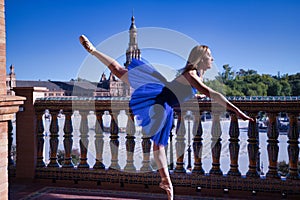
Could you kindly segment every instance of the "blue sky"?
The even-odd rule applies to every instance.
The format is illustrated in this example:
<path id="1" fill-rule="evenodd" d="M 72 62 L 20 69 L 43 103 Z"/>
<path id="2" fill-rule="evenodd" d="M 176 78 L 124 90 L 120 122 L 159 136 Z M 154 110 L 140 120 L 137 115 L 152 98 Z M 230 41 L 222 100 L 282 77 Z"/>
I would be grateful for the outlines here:
<path id="1" fill-rule="evenodd" d="M 282 74 L 294 74 L 300 71 L 300 1 L 294 0 L 197 0 L 183 1 L 169 0 L 163 1 L 155 0 L 149 1 L 65 0 L 5 0 L 6 12 L 7 62 L 7 68 L 13 63 L 18 80 L 69 80 L 77 77 L 83 62 L 85 62 L 88 54 L 83 49 L 78 41 L 78 37 L 82 34 L 86 35 L 97 45 L 119 33 L 127 33 L 133 8 L 137 28 L 150 27 L 158 27 L 175 31 L 183 34 L 202 44 L 206 44 L 211 48 L 217 68 L 221 71 L 224 64 L 229 64 L 236 71 L 240 69 L 254 69 L 260 74 L 268 74 L 277 75 L 278 71 Z M 179 62 L 169 59 L 169 61 L 158 61 L 177 69 L 182 68 L 184 63 Z M 142 52 L 143 57 L 156 60 L 154 56 L 168 58 L 162 54 L 148 54 Z"/>

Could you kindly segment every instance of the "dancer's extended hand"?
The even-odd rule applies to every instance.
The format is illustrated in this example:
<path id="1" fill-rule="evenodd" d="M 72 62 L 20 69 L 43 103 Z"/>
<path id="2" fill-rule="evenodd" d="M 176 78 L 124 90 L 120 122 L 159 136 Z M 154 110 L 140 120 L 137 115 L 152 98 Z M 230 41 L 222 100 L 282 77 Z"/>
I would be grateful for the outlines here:
<path id="1" fill-rule="evenodd" d="M 206 98 L 207 96 L 203 94 L 195 94 L 195 98 L 202 99 Z"/>
<path id="2" fill-rule="evenodd" d="M 243 112 L 239 110 L 237 114 L 241 119 L 245 120 L 249 120 L 250 122 L 254 122 L 255 120 L 247 115 Z"/>

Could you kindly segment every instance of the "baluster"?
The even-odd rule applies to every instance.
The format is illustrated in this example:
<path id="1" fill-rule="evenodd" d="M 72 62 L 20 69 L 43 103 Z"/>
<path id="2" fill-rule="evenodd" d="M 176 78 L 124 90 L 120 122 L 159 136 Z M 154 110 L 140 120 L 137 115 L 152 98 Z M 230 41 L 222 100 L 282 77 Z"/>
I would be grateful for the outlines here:
<path id="1" fill-rule="evenodd" d="M 126 128 L 128 124 L 127 125 L 128 121 L 128 116 L 126 115 L 126 111 L 124 110 L 120 110 L 120 112 L 117 117 L 118 124 L 119 128 L 119 132 L 124 133 L 126 132 Z"/>
<path id="2" fill-rule="evenodd" d="M 173 148 L 173 136 L 174 136 L 172 131 L 175 126 L 174 124 L 174 120 L 173 118 L 173 123 L 172 128 L 170 132 L 170 140 L 169 145 L 168 145 L 170 150 L 169 161 L 169 169 L 172 170 L 174 169 L 174 164 L 173 155 L 174 157 Z M 167 156 L 167 153 L 166 154 Z"/>
<path id="3" fill-rule="evenodd" d="M 73 130 L 71 117 L 72 113 L 69 111 L 65 113 L 65 117 L 64 132 L 64 142 L 63 140 L 65 152 L 64 158 L 64 162 L 62 167 L 67 168 L 72 168 L 74 167 L 74 163 L 73 165 L 71 154 L 73 142 L 72 135 Z"/>
<path id="4" fill-rule="evenodd" d="M 166 157 L 168 168 L 169 166 L 169 161 L 168 152 L 169 144 L 166 144 L 164 147 L 164 149 Z"/>
<path id="5" fill-rule="evenodd" d="M 57 159 L 57 155 L 59 139 L 57 138 L 59 137 L 58 132 L 58 122 L 57 115 L 53 114 L 50 126 L 50 163 L 46 166 L 49 167 L 59 167 L 59 165 Z"/>
<path id="6" fill-rule="evenodd" d="M 115 169 L 120 170 L 120 167 L 118 163 L 118 156 L 119 146 L 119 142 L 118 137 L 119 139 L 118 132 L 118 126 L 116 122 L 115 115 L 112 115 L 111 127 L 110 129 L 111 133 L 110 140 L 111 158 L 111 164 L 109 168 L 111 169 Z"/>
<path id="7" fill-rule="evenodd" d="M 267 151 L 268 149 L 269 165 L 269 170 L 266 174 L 266 177 L 279 178 L 280 178 L 280 175 L 278 173 L 278 169 L 277 164 L 279 148 L 278 145 L 278 141 L 279 133 L 277 123 L 277 118 L 276 120 L 277 113 L 268 113 L 269 121 L 268 125 L 268 129 L 267 134 L 268 138 L 267 143 L 268 141 Z"/>
<path id="8" fill-rule="evenodd" d="M 78 166 L 78 168 L 89 168 L 89 166 L 87 162 L 87 154 L 89 142 L 88 137 L 89 137 L 88 135 L 89 129 L 88 125 L 88 121 L 87 117 L 88 113 L 84 111 L 82 112 L 81 113 L 80 133 L 80 162 Z"/>
<path id="9" fill-rule="evenodd" d="M 144 128 L 142 128 L 142 136 L 143 134 L 142 141 L 143 156 L 143 160 L 142 162 L 143 164 L 140 170 L 143 172 L 146 172 L 153 171 L 153 169 L 150 164 L 150 157 L 151 143 L 150 139 L 146 134 L 144 131 Z"/>
<path id="10" fill-rule="evenodd" d="M 36 126 L 37 132 L 37 167 L 45 167 L 45 164 L 43 160 L 43 156 L 44 138 L 44 130 L 43 121 L 42 116 L 43 118 L 43 113 L 39 112 L 36 113 L 37 123 L 37 128 Z"/>
<path id="11" fill-rule="evenodd" d="M 187 169 L 191 170 L 192 169 L 191 162 L 191 151 L 192 153 L 191 146 L 191 122 L 194 122 L 195 120 L 193 115 L 191 111 L 187 111 L 185 116 L 184 118 L 186 122 L 187 120 L 187 126 L 188 130 L 187 132 L 188 140 L 187 142 L 188 146 L 187 150 L 188 154 L 187 157 L 188 155 L 188 160 Z M 195 127 L 193 123 L 192 132 L 194 129 L 193 127 Z M 193 132 L 192 133 L 193 135 Z"/>
<path id="12" fill-rule="evenodd" d="M 202 151 L 203 147 L 202 140 L 203 140 L 202 136 L 203 132 L 201 120 L 201 116 L 196 116 L 195 118 L 194 125 L 193 129 L 194 128 L 193 132 L 194 136 L 193 142 L 194 160 L 194 167 L 192 171 L 194 173 L 200 174 L 204 174 L 205 173 L 202 167 Z"/>
<path id="13" fill-rule="evenodd" d="M 96 158 L 96 162 L 94 166 L 92 167 L 95 169 L 105 169 L 105 165 L 103 163 L 103 150 L 104 146 L 103 125 L 102 116 L 100 112 L 96 112 L 97 116 L 97 120 L 95 130 L 95 140 Z"/>
<path id="14" fill-rule="evenodd" d="M 176 134 L 177 134 L 175 146 L 176 150 L 176 154 L 177 158 L 176 165 L 174 172 L 177 173 L 185 173 L 186 171 L 186 169 L 184 167 L 184 161 L 185 143 L 185 127 L 183 117 L 181 114 L 181 112 L 178 112 L 178 118 L 176 130 Z"/>
<path id="15" fill-rule="evenodd" d="M 220 157 L 222 144 L 221 143 L 221 138 L 220 138 L 222 133 L 221 129 L 220 120 L 220 113 L 213 113 L 213 117 L 211 133 L 212 137 L 211 139 L 212 141 L 211 145 L 212 153 L 212 167 L 209 173 L 215 175 L 223 175 L 223 174 L 220 168 Z"/>
<path id="16" fill-rule="evenodd" d="M 290 179 L 300 179 L 300 177 L 297 166 L 298 166 L 299 150 L 299 145 L 298 147 L 299 142 L 298 140 L 299 136 L 299 133 L 297 123 L 297 116 L 299 116 L 295 113 L 289 113 L 289 120 L 290 126 L 288 134 L 288 145 L 289 165 L 289 171 L 287 175 L 287 178 Z"/>
<path id="17" fill-rule="evenodd" d="M 16 165 L 15 164 L 12 158 L 12 152 L 11 152 L 13 140 L 13 131 L 12 133 L 13 129 L 12 120 L 9 120 L 8 123 L 8 163 L 9 167 L 12 166 Z"/>
<path id="18" fill-rule="evenodd" d="M 259 147 L 258 142 L 258 127 L 256 123 L 256 119 L 257 113 L 249 113 L 249 116 L 254 119 L 254 122 L 249 121 L 248 130 L 248 149 L 249 165 L 249 169 L 247 173 L 246 172 L 246 176 L 251 177 L 260 177 L 257 169 L 258 161 L 258 151 Z"/>
<path id="19" fill-rule="evenodd" d="M 230 142 L 229 147 L 231 164 L 230 165 L 230 169 L 228 173 L 227 174 L 231 176 L 241 176 L 241 174 L 238 168 L 238 158 L 240 145 L 239 144 L 239 133 L 240 135 L 239 128 L 238 119 L 235 113 L 230 113 L 231 118 L 229 132 L 230 137 L 229 142 Z"/>
<path id="20" fill-rule="evenodd" d="M 135 131 L 134 118 L 133 114 L 130 114 L 130 117 L 128 117 L 128 121 L 126 131 L 127 129 L 126 143 L 127 161 L 127 163 L 124 169 L 124 170 L 129 171 L 136 171 L 136 169 L 134 165 L 134 158 L 133 160 L 134 155 L 135 143 Z"/>

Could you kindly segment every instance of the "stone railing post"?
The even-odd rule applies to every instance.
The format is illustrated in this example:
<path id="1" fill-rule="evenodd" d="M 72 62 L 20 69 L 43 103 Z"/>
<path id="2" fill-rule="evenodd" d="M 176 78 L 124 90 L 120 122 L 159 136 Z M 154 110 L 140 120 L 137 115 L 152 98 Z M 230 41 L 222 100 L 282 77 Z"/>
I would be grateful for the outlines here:
<path id="1" fill-rule="evenodd" d="M 184 162 L 185 144 L 185 133 L 186 131 L 184 121 L 182 114 L 182 112 L 177 112 L 178 118 L 176 130 L 176 142 L 175 144 L 177 161 L 176 162 L 176 166 L 174 172 L 177 173 L 185 173 L 186 171 L 186 169 L 184 167 Z"/>
<path id="2" fill-rule="evenodd" d="M 200 174 L 204 174 L 204 171 L 202 167 L 202 150 L 203 146 L 202 141 L 203 140 L 202 136 L 203 132 L 201 120 L 201 116 L 198 115 L 200 114 L 196 114 L 193 129 L 194 129 L 193 131 L 194 137 L 193 142 L 194 160 L 194 167 L 192 171 L 194 173 Z"/>
<path id="3" fill-rule="evenodd" d="M 43 113 L 39 112 L 36 112 L 36 120 L 37 144 L 37 164 L 36 166 L 40 168 L 43 167 L 45 167 L 45 164 L 43 160 L 44 159 L 43 155 L 44 149 L 44 145 L 45 141 L 44 138 L 45 135 L 43 134 L 44 132 L 43 117 Z"/>
<path id="4" fill-rule="evenodd" d="M 290 129 L 289 127 L 288 138 L 288 145 L 289 165 L 289 171 L 287 175 L 287 178 L 290 179 L 294 179 L 299 180 L 300 178 L 299 172 L 298 171 L 299 151 L 299 132 L 297 122 L 298 113 L 289 113 Z"/>
<path id="5" fill-rule="evenodd" d="M 78 164 L 78 168 L 89 168 L 89 166 L 87 162 L 87 155 L 89 142 L 88 137 L 89 137 L 88 134 L 89 130 L 88 123 L 87 115 L 89 114 L 85 111 L 82 111 L 81 114 L 80 132 L 80 163 Z"/>
<path id="6" fill-rule="evenodd" d="M 52 167 L 56 168 L 59 167 L 58 161 L 57 158 L 57 154 L 59 141 L 58 137 L 60 136 L 58 134 L 59 130 L 58 125 L 57 112 L 55 113 L 52 112 L 51 116 L 50 133 L 50 163 L 46 166 L 48 167 Z"/>
<path id="7" fill-rule="evenodd" d="M 172 130 L 173 130 L 175 126 L 174 124 L 174 120 L 173 118 L 173 123 L 172 128 L 170 132 L 170 138 L 168 146 L 169 150 L 169 170 L 173 170 L 174 168 L 174 157 L 173 159 L 174 155 L 173 144 L 173 140 L 174 136 Z M 166 154 L 167 156 L 167 153 Z"/>
<path id="8" fill-rule="evenodd" d="M 209 173 L 215 175 L 223 175 L 223 173 L 220 168 L 220 164 L 221 148 L 222 147 L 221 140 L 221 134 L 222 134 L 220 122 L 220 113 L 216 112 L 217 113 L 213 113 L 213 117 L 211 133 L 212 137 L 211 140 L 212 140 L 211 144 L 212 154 L 212 167 Z"/>
<path id="9" fill-rule="evenodd" d="M 7 126 L 8 130 L 8 165 L 9 169 L 10 167 L 15 165 L 15 163 L 13 159 L 12 158 L 11 153 L 13 152 L 11 152 L 13 140 L 13 129 L 12 120 L 8 120 L 8 128 Z"/>
<path id="10" fill-rule="evenodd" d="M 143 157 L 142 166 L 140 170 L 143 172 L 149 172 L 153 171 L 153 169 L 151 165 L 150 164 L 150 159 L 151 143 L 149 136 L 148 138 L 144 131 L 144 128 L 142 128 L 142 136 L 143 134 L 142 141 Z"/>
<path id="11" fill-rule="evenodd" d="M 230 159 L 231 163 L 230 164 L 230 169 L 228 173 L 227 174 L 231 176 L 241 176 L 241 174 L 238 168 L 238 163 L 239 147 L 240 149 L 239 142 L 239 133 L 240 135 L 239 128 L 238 119 L 235 113 L 230 113 L 231 118 L 229 131 L 230 139 L 229 138 L 230 145 L 229 143 Z"/>
<path id="12" fill-rule="evenodd" d="M 276 116 L 277 118 L 277 113 L 268 113 L 269 120 L 268 127 L 267 136 L 268 134 L 268 141 L 267 139 L 268 144 L 267 148 L 268 152 L 269 162 L 269 170 L 266 175 L 267 177 L 276 178 L 280 178 L 280 176 L 278 173 L 278 155 L 279 149 L 278 145 L 279 141 L 278 140 L 279 134 Z"/>
<path id="13" fill-rule="evenodd" d="M 134 158 L 135 140 L 135 131 L 134 118 L 133 114 L 130 114 L 130 117 L 128 117 L 128 121 L 126 131 L 127 131 L 126 142 L 127 161 L 126 165 L 124 169 L 124 170 L 129 171 L 136 171 L 136 169 L 134 165 L 134 161 L 133 156 Z"/>
<path id="14" fill-rule="evenodd" d="M 93 167 L 95 169 L 105 169 L 105 165 L 103 163 L 103 149 L 104 147 L 103 124 L 102 118 L 101 111 L 96 111 L 97 121 L 96 120 L 95 133 L 95 140 L 96 158 L 96 162 Z"/>
<path id="15" fill-rule="evenodd" d="M 257 169 L 258 155 L 259 146 L 258 145 L 258 128 L 256 122 L 256 120 L 253 122 L 250 121 L 248 125 L 248 149 L 249 165 L 249 169 L 247 173 L 246 174 L 247 177 L 260 177 L 260 176 Z M 252 112 L 248 115 L 254 119 L 256 119 L 257 113 L 254 113 Z"/>
<path id="16" fill-rule="evenodd" d="M 63 141 L 65 153 L 64 156 L 64 162 L 62 166 L 64 168 L 73 168 L 74 166 L 73 162 L 72 161 L 72 157 L 71 155 L 73 143 L 73 138 L 72 140 L 73 134 L 72 136 L 73 130 L 71 115 L 72 117 L 72 111 L 67 110 L 69 111 L 64 111 L 65 117 L 64 134 L 64 139 Z"/>
<path id="17" fill-rule="evenodd" d="M 110 140 L 111 158 L 111 164 L 109 168 L 112 169 L 120 170 L 120 167 L 118 163 L 119 144 L 119 138 L 118 134 L 119 128 L 116 121 L 116 115 L 112 114 L 112 118 L 110 132 L 111 133 Z"/>

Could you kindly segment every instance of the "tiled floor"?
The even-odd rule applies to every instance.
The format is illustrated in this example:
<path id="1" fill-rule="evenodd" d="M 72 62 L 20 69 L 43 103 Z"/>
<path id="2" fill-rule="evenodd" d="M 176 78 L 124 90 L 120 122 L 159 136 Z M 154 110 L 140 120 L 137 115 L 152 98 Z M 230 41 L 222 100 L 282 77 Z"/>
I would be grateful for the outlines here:
<path id="1" fill-rule="evenodd" d="M 20 193 L 21 194 L 20 192 L 19 195 L 11 196 L 11 199 L 25 199 L 23 200 L 36 199 L 46 200 L 55 199 L 108 199 L 119 200 L 123 199 L 127 200 L 150 199 L 164 199 L 164 196 L 160 194 L 150 194 L 134 192 L 126 192 L 110 190 L 82 189 L 78 188 L 56 187 L 47 187 L 47 186 L 32 192 L 28 193 L 23 193 L 21 197 Z"/>
<path id="2" fill-rule="evenodd" d="M 159 200 L 163 200 L 167 199 L 167 195 L 162 190 L 160 193 L 151 191 L 151 189 L 147 190 L 141 190 L 137 188 L 136 192 L 131 190 L 130 191 L 126 191 L 111 189 L 104 189 L 92 187 L 91 189 L 79 184 L 77 185 L 59 184 L 37 183 L 28 184 L 22 183 L 11 183 L 10 186 L 10 191 L 9 200 L 17 200 L 22 199 L 26 200 L 37 199 L 45 200 L 56 199 L 93 199 L 108 200 L 106 199 L 115 200 L 122 200 L 120 199 L 129 200 L 148 200 L 152 199 Z M 199 197 L 187 195 L 176 195 L 176 200 L 204 199 L 215 199 L 213 198 L 209 198 Z"/>
<path id="3" fill-rule="evenodd" d="M 88 199 L 111 200 L 153 200 L 151 199 L 160 200 L 167 200 L 167 195 L 157 186 L 151 186 L 149 189 L 139 185 L 134 186 L 132 185 L 128 185 L 123 188 L 117 187 L 116 189 L 116 185 L 88 185 L 88 183 L 80 182 L 76 184 L 72 183 L 62 182 L 53 183 L 49 182 L 34 182 L 30 183 L 26 182 L 14 182 L 9 185 L 9 200 L 31 200 L 74 199 Z M 279 199 L 300 199 L 300 196 L 294 195 L 283 196 L 279 194 L 266 193 L 268 194 L 259 193 L 254 197 L 250 192 L 244 193 L 239 193 L 238 191 L 230 192 L 227 194 L 220 193 L 220 191 L 214 190 L 203 192 L 197 192 L 188 188 L 175 187 L 175 196 L 174 200 L 211 200 L 215 199 L 219 200 L 224 199 L 253 199 L 257 200 L 272 199 L 270 200 Z"/>

